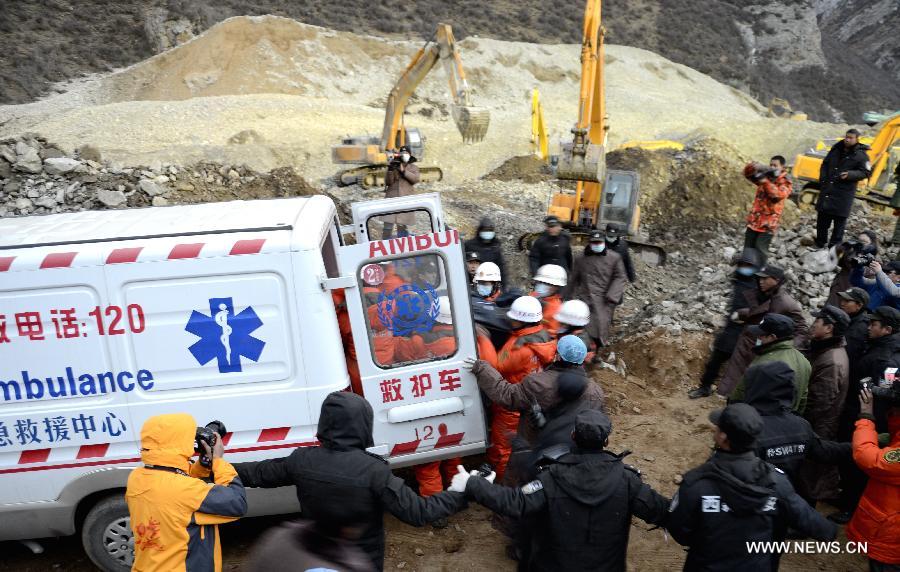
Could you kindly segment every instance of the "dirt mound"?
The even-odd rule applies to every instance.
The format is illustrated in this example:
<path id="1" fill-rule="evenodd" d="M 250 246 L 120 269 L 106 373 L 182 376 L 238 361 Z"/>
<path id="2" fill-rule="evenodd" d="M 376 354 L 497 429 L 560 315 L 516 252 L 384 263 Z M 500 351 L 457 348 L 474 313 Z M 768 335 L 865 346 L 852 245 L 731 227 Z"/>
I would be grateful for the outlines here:
<path id="1" fill-rule="evenodd" d="M 548 163 L 532 155 L 515 156 L 508 159 L 501 165 L 482 178 L 489 180 L 512 181 L 520 181 L 526 183 L 537 183 L 553 179 L 552 169 Z"/>

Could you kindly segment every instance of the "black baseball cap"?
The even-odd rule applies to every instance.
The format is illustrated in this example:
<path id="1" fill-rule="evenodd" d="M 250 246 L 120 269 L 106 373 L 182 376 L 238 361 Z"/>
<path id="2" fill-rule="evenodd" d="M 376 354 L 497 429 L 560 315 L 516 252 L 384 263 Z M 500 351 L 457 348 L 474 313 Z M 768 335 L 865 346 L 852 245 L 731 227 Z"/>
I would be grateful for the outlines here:
<path id="1" fill-rule="evenodd" d="M 621 236 L 625 234 L 625 230 L 622 225 L 615 223 L 607 223 L 605 230 L 608 237 L 615 238 Z"/>
<path id="2" fill-rule="evenodd" d="M 820 310 L 811 314 L 815 317 L 823 319 L 827 323 L 834 325 L 834 333 L 837 335 L 842 335 L 850 323 L 850 318 L 848 314 L 842 310 L 832 305 L 826 305 Z"/>
<path id="3" fill-rule="evenodd" d="M 476 251 L 471 251 L 466 254 L 466 260 L 469 261 L 481 261 L 480 256 L 478 252 Z"/>
<path id="4" fill-rule="evenodd" d="M 759 413 L 751 406 L 745 403 L 736 403 L 711 412 L 708 419 L 727 435 L 731 447 L 731 451 L 737 453 L 744 452 L 752 449 L 758 436 L 763 428 L 763 421 Z"/>
<path id="5" fill-rule="evenodd" d="M 749 326 L 747 330 L 750 334 L 755 336 L 766 335 L 775 335 L 779 339 L 793 336 L 795 325 L 792 319 L 784 315 L 772 313 L 767 313 L 759 324 Z"/>
<path id="6" fill-rule="evenodd" d="M 900 324 L 900 311 L 890 306 L 879 306 L 870 316 L 870 321 L 876 321 L 881 322 L 882 326 L 891 327 L 893 331 L 897 331 Z"/>
<path id="7" fill-rule="evenodd" d="M 559 218 L 553 215 L 552 215 L 545 217 L 543 222 L 547 226 L 560 226 L 561 224 Z"/>
<path id="8" fill-rule="evenodd" d="M 577 415 L 574 428 L 573 435 L 574 440 L 577 446 L 582 449 L 602 449 L 606 444 L 608 438 L 612 431 L 612 423 L 607 415 L 598 410 L 591 409 L 582 412 Z"/>
<path id="9" fill-rule="evenodd" d="M 785 273 L 782 268 L 774 265 L 768 264 L 761 269 L 756 273 L 756 277 L 770 277 L 775 279 L 780 282 L 785 280 Z"/>
<path id="10" fill-rule="evenodd" d="M 603 231 L 599 230 L 591 230 L 589 237 L 589 242 L 602 242 L 606 240 L 606 235 Z"/>
<path id="11" fill-rule="evenodd" d="M 864 306 L 869 305 L 870 297 L 867 291 L 858 287 L 852 287 L 845 291 L 839 292 L 838 296 L 846 300 L 856 302 Z"/>

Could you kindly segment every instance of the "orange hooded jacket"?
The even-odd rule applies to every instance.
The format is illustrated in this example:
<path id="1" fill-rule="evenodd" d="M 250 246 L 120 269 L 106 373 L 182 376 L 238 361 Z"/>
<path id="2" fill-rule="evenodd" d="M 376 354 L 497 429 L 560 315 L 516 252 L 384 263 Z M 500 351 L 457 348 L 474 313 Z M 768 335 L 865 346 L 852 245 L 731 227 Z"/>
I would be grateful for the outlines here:
<path id="1" fill-rule="evenodd" d="M 848 539 L 857 542 L 867 542 L 867 557 L 888 564 L 900 565 L 900 415 L 896 414 L 888 418 L 888 429 L 891 437 L 890 444 L 884 448 L 879 448 L 875 424 L 871 419 L 858 419 L 853 437 L 853 459 L 869 479 L 863 495 L 846 530 Z"/>
<path id="2" fill-rule="evenodd" d="M 530 295 L 539 299 L 542 305 L 543 313 L 542 326 L 553 336 L 555 336 L 560 327 L 560 322 L 554 317 L 561 307 L 563 302 L 562 298 L 558 293 L 549 295 L 542 298 L 537 296 L 536 292 L 531 292 Z"/>
<path id="3" fill-rule="evenodd" d="M 145 466 L 134 469 L 129 477 L 125 496 L 128 505 L 134 540 L 135 561 L 132 570 L 139 572 L 184 572 L 221 570 L 221 552 L 217 525 L 236 520 L 245 514 L 247 506 L 244 488 L 232 465 L 220 458 L 213 459 L 212 468 L 215 485 L 201 479 L 209 476 L 209 470 L 189 460 L 194 453 L 194 439 L 197 426 L 193 416 L 186 414 L 169 414 L 152 417 L 145 422 L 141 431 L 141 457 Z"/>

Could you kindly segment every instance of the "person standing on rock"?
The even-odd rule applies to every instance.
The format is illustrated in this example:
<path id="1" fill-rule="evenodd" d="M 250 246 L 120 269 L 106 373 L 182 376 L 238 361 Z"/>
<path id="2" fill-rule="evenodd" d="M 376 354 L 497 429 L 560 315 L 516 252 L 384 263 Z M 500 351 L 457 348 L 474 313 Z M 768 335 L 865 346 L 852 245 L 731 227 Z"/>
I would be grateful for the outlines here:
<path id="1" fill-rule="evenodd" d="M 744 327 L 744 323 L 738 319 L 737 311 L 750 308 L 745 294 L 756 289 L 758 284 L 754 274 L 761 268 L 761 255 L 755 248 L 744 249 L 736 261 L 736 266 L 732 281 L 732 292 L 725 326 L 718 333 L 713 343 L 712 351 L 704 369 L 700 382 L 700 386 L 689 391 L 688 396 L 692 399 L 711 396 L 712 392 L 712 385 L 719 376 L 722 366 L 727 363 L 733 352 Z"/>
<path id="2" fill-rule="evenodd" d="M 496 234 L 496 229 L 493 220 L 488 217 L 483 217 L 480 221 L 475 237 L 465 241 L 464 248 L 466 254 L 474 252 L 478 252 L 478 260 L 483 263 L 486 262 L 491 262 L 497 265 L 501 274 L 506 275 L 505 267 L 501 244 Z"/>
<path id="3" fill-rule="evenodd" d="M 755 289 L 745 292 L 744 296 L 748 307 L 737 310 L 733 315 L 734 320 L 743 322 L 745 326 L 738 339 L 733 353 L 727 364 L 725 372 L 717 388 L 717 394 L 727 397 L 738 384 L 754 357 L 753 349 L 756 341 L 756 336 L 750 332 L 747 326 L 759 324 L 765 315 L 771 313 L 787 316 L 794 322 L 794 342 L 801 345 L 806 339 L 808 328 L 800 304 L 790 296 L 786 290 L 786 279 L 784 270 L 777 266 L 769 264 L 756 273 L 757 285 Z"/>
<path id="4" fill-rule="evenodd" d="M 529 267 L 531 276 L 535 275 L 540 267 L 547 264 L 556 264 L 570 272 L 573 266 L 573 258 L 569 234 L 563 230 L 560 220 L 555 215 L 544 218 L 545 230 L 533 243 L 529 252 Z"/>
<path id="5" fill-rule="evenodd" d="M 606 248 L 605 235 L 602 231 L 594 230 L 591 234 L 583 255 L 576 261 L 570 284 L 571 295 L 566 297 L 582 300 L 588 303 L 591 310 L 590 315 L 591 319 L 587 329 L 590 336 L 599 348 L 609 344 L 612 318 L 616 306 L 621 302 L 627 282 L 627 276 L 622 257 L 617 253 Z"/>
<path id="6" fill-rule="evenodd" d="M 830 150 L 821 164 L 819 180 L 819 196 L 816 203 L 817 217 L 817 227 L 815 243 L 818 248 L 840 244 L 843 239 L 844 230 L 853 205 L 858 182 L 868 178 L 871 173 L 871 164 L 867 152 L 869 147 L 859 142 L 859 130 L 851 129 L 846 132 L 844 139 L 836 143 Z M 833 223 L 831 238 L 827 234 Z"/>
<path id="7" fill-rule="evenodd" d="M 743 174 L 751 182 L 756 185 L 756 192 L 754 201 L 747 219 L 747 225 L 745 235 L 744 249 L 753 248 L 759 251 L 762 257 L 762 262 L 766 261 L 770 244 L 779 225 L 785 201 L 792 193 L 792 183 L 784 169 L 786 161 L 783 156 L 777 155 L 771 158 L 768 167 L 755 163 L 749 163 L 744 167 Z"/>
<path id="8" fill-rule="evenodd" d="M 390 161 L 385 180 L 385 198 L 392 198 L 410 195 L 414 193 L 414 185 L 420 181 L 420 173 L 418 168 L 414 163 L 418 160 L 412 155 L 409 146 L 402 146 Z M 380 217 L 384 222 L 382 239 L 386 240 L 392 238 L 395 224 L 397 227 L 397 236 L 408 236 L 408 226 L 415 224 L 415 213 L 401 213 L 392 215 L 384 215 Z"/>
<path id="9" fill-rule="evenodd" d="M 617 253 L 622 257 L 629 283 L 634 283 L 636 280 L 636 274 L 632 260 L 630 255 L 628 243 L 625 237 L 626 232 L 622 225 L 614 223 L 609 223 L 606 227 L 606 240 L 607 248 Z"/>

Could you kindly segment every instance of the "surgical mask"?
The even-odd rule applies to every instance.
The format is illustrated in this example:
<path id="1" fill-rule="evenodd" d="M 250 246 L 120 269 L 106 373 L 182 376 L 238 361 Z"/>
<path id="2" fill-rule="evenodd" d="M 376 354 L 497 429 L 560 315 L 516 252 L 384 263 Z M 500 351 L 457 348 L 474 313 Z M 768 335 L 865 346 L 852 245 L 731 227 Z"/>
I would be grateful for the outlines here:
<path id="1" fill-rule="evenodd" d="M 493 231 L 481 231 L 480 233 L 479 231 L 479 236 L 482 240 L 487 241 L 488 241 L 492 240 L 495 236 L 495 232 Z"/>
<path id="2" fill-rule="evenodd" d="M 540 297 L 545 297 L 551 293 L 551 286 L 545 283 L 536 283 L 534 290 L 536 294 Z"/>
<path id="3" fill-rule="evenodd" d="M 404 153 L 400 155 L 401 159 L 402 162 L 407 163 L 409 162 L 411 156 L 409 155 L 411 154 Z"/>
<path id="4" fill-rule="evenodd" d="M 755 272 L 755 269 L 751 267 L 738 267 L 736 270 L 737 274 L 747 277 L 753 276 Z"/>
<path id="5" fill-rule="evenodd" d="M 491 284 L 478 283 L 476 286 L 476 291 L 480 297 L 486 297 L 490 295 L 493 291 L 493 285 Z"/>
<path id="6" fill-rule="evenodd" d="M 601 242 L 602 243 L 591 243 L 590 246 L 591 251 L 595 253 L 601 253 L 605 250 L 606 244 Z"/>

